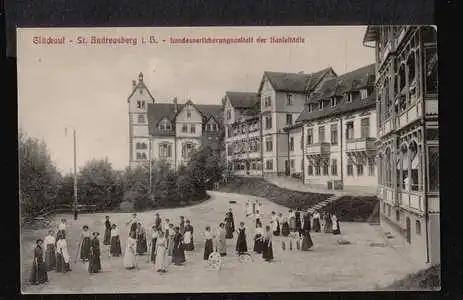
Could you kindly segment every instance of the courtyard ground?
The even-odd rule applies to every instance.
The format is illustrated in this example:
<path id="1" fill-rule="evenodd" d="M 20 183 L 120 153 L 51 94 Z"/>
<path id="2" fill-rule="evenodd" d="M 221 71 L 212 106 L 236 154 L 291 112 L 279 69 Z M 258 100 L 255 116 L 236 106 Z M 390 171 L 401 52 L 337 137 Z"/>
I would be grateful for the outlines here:
<path id="1" fill-rule="evenodd" d="M 267 264 L 257 255 L 253 255 L 255 261 L 251 263 L 240 263 L 234 251 L 236 236 L 234 240 L 227 240 L 227 255 L 223 261 L 223 268 L 219 271 L 209 270 L 203 258 L 203 241 L 202 234 L 206 225 L 214 227 L 223 220 L 229 207 L 234 208 L 235 224 L 245 220 L 249 229 L 247 239 L 248 249 L 252 249 L 253 224 L 251 219 L 246 219 L 244 215 L 244 202 L 257 197 L 215 192 L 211 192 L 211 199 L 195 206 L 172 209 L 158 210 L 162 218 L 169 218 L 178 224 L 178 217 L 182 215 L 191 220 L 194 230 L 195 251 L 187 254 L 187 261 L 184 266 L 170 266 L 166 274 L 157 273 L 152 264 L 146 262 L 146 257 L 138 257 L 139 270 L 133 271 L 123 269 L 122 258 L 109 258 L 107 246 L 103 246 L 102 265 L 103 272 L 98 274 L 89 274 L 83 264 L 78 261 L 74 264 L 80 230 L 85 223 L 93 231 L 98 231 L 103 234 L 105 213 L 89 214 L 82 214 L 76 222 L 71 215 L 55 215 L 50 226 L 55 230 L 61 217 L 67 218 L 69 231 L 68 241 L 72 271 L 64 274 L 49 271 L 49 283 L 41 286 L 30 286 L 27 281 L 31 266 L 35 238 L 46 236 L 47 228 L 41 229 L 23 228 L 21 235 L 22 242 L 21 249 L 22 289 L 23 293 L 109 293 L 234 292 L 335 291 L 358 291 L 373 290 L 386 286 L 408 274 L 418 271 L 420 267 L 408 260 L 392 248 L 376 228 L 366 223 L 341 223 L 341 236 L 319 233 L 311 233 L 315 246 L 308 252 L 282 250 L 281 245 L 283 237 L 275 237 L 273 246 L 275 261 Z M 122 249 L 125 250 L 125 238 L 129 232 L 124 222 L 130 217 L 130 213 L 108 213 L 112 221 L 121 227 Z M 263 223 L 268 225 L 271 211 L 286 213 L 288 209 L 261 198 L 263 202 Z M 154 211 L 138 213 L 143 222 L 150 227 L 153 222 Z M 349 240 L 350 244 L 338 245 L 338 239 Z M 230 199 L 237 202 L 230 204 Z"/>

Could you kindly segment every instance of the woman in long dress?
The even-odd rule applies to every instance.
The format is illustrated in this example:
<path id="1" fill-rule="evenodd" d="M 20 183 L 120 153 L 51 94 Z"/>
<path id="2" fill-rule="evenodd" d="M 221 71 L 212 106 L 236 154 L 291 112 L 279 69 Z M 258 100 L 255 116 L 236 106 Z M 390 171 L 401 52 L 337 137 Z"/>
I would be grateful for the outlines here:
<path id="1" fill-rule="evenodd" d="M 167 268 L 168 263 L 167 248 L 168 239 L 167 238 L 167 232 L 165 232 L 159 231 L 157 240 L 156 241 L 156 246 L 155 244 L 156 250 L 155 267 L 157 272 L 160 272 L 165 273 Z"/>
<path id="2" fill-rule="evenodd" d="M 302 226 L 301 217 L 301 213 L 300 208 L 298 208 L 295 213 L 295 230 L 299 232 L 301 232 Z"/>
<path id="3" fill-rule="evenodd" d="M 117 228 L 116 224 L 112 224 L 111 234 L 110 247 L 110 256 L 116 257 L 120 257 L 122 254 L 121 244 L 120 239 L 120 233 L 119 228 Z"/>
<path id="4" fill-rule="evenodd" d="M 247 250 L 246 231 L 245 224 L 244 222 L 240 222 L 240 226 L 237 231 L 238 235 L 237 241 L 236 244 L 236 251 L 239 255 L 245 253 L 247 253 L 248 249 Z"/>
<path id="5" fill-rule="evenodd" d="M 174 228 L 175 232 L 173 243 L 174 243 L 173 248 L 172 262 L 176 265 L 181 265 L 186 261 L 185 257 L 183 241 L 183 237 L 181 233 L 180 234 L 180 230 L 179 226 Z"/>
<path id="6" fill-rule="evenodd" d="M 326 212 L 325 211 L 324 218 L 324 233 L 332 233 L 333 228 L 333 225 L 330 213 Z"/>
<path id="7" fill-rule="evenodd" d="M 111 234 L 111 230 L 112 228 L 111 223 L 109 219 L 109 216 L 106 216 L 105 219 L 105 226 L 104 239 L 103 244 L 106 245 L 110 245 Z"/>
<path id="8" fill-rule="evenodd" d="M 217 250 L 221 256 L 226 256 L 226 234 L 225 225 L 224 223 L 220 223 L 219 226 L 218 237 L 217 246 Z"/>
<path id="9" fill-rule="evenodd" d="M 339 221 L 336 215 L 337 214 L 333 214 L 331 218 L 332 220 L 333 235 L 339 235 L 341 233 L 340 230 Z"/>
<path id="10" fill-rule="evenodd" d="M 288 216 L 289 222 L 290 231 L 293 232 L 296 230 L 295 216 L 295 212 L 294 214 L 293 210 L 289 210 Z"/>
<path id="11" fill-rule="evenodd" d="M 88 270 L 89 273 L 99 273 L 101 270 L 101 260 L 100 258 L 101 254 L 99 237 L 98 239 L 99 233 L 94 231 L 93 235 L 93 239 L 91 240 L 90 255 Z"/>
<path id="12" fill-rule="evenodd" d="M 308 213 L 304 215 L 304 224 L 302 232 L 301 231 L 302 239 L 301 250 L 303 251 L 307 251 L 313 246 L 313 242 L 311 238 L 310 231 L 310 217 Z M 306 224 L 307 222 L 307 226 Z"/>
<path id="13" fill-rule="evenodd" d="M 169 229 L 167 230 L 168 238 L 168 246 L 167 250 L 168 252 L 168 256 L 172 257 L 173 253 L 174 239 L 175 233 L 173 224 L 169 224 Z"/>
<path id="14" fill-rule="evenodd" d="M 45 255 L 45 261 L 47 268 L 48 271 L 53 270 L 56 268 L 56 240 L 54 236 L 54 231 L 50 230 L 48 235 L 45 237 L 44 242 L 45 250 L 46 248 Z"/>
<path id="15" fill-rule="evenodd" d="M 256 210 L 255 217 L 255 225 L 257 228 L 260 224 L 260 227 L 262 227 L 262 224 L 260 215 L 260 211 L 258 210 Z"/>
<path id="16" fill-rule="evenodd" d="M 225 220 L 226 224 L 226 238 L 229 239 L 233 239 L 233 233 L 235 232 L 234 219 L 232 209 L 230 208 L 228 213 L 227 211 Z"/>
<path id="17" fill-rule="evenodd" d="M 187 219 L 185 223 L 186 223 L 184 230 L 184 237 L 183 235 L 184 241 L 184 247 L 185 251 L 192 251 L 194 250 L 193 231 L 194 230 L 192 225 L 190 224 L 190 220 Z"/>
<path id="18" fill-rule="evenodd" d="M 91 234 L 87 225 L 83 225 L 83 230 L 81 233 L 81 239 L 80 254 L 80 258 L 82 262 L 88 261 L 89 259 L 91 243 Z"/>
<path id="19" fill-rule="evenodd" d="M 265 261 L 270 262 L 274 259 L 273 253 L 272 240 L 272 235 L 270 226 L 266 226 L 266 230 L 264 234 L 263 242 L 263 246 L 262 256 Z"/>
<path id="20" fill-rule="evenodd" d="M 320 232 L 321 230 L 320 219 L 320 215 L 318 211 L 315 211 L 313 217 L 313 228 L 314 232 Z"/>
<path id="21" fill-rule="evenodd" d="M 262 225 L 260 224 L 257 225 L 255 231 L 254 244 L 253 251 L 257 253 L 261 254 L 263 250 L 263 232 Z"/>
<path id="22" fill-rule="evenodd" d="M 131 231 L 129 237 L 127 238 L 126 245 L 123 262 L 125 268 L 128 269 L 134 269 L 136 266 L 136 244 L 137 244 L 135 231 Z"/>
<path id="23" fill-rule="evenodd" d="M 288 237 L 290 232 L 290 228 L 288 218 L 289 217 L 285 216 L 282 219 L 282 226 L 281 233 L 283 237 Z"/>
<path id="24" fill-rule="evenodd" d="M 66 239 L 65 239 L 63 234 L 59 234 L 58 236 L 57 247 L 57 264 L 56 271 L 65 273 L 69 271 L 71 271 L 70 264 L 70 257 L 68 252 Z"/>
<path id="25" fill-rule="evenodd" d="M 44 261 L 44 253 L 42 247 L 42 243 L 43 243 L 42 239 L 37 239 L 36 242 L 36 246 L 34 250 L 34 256 L 32 268 L 30 276 L 30 283 L 33 284 L 42 284 L 48 282 L 47 267 L 45 262 Z"/>
<path id="26" fill-rule="evenodd" d="M 159 235 L 160 231 L 158 231 L 158 227 L 155 225 L 153 225 L 152 228 L 152 232 L 150 248 L 151 248 L 150 259 L 151 262 L 155 263 L 156 255 L 156 247 L 157 239 Z"/>
<path id="27" fill-rule="evenodd" d="M 184 234 L 185 226 L 185 221 L 184 216 L 180 216 L 179 231 L 182 235 Z"/>
<path id="28" fill-rule="evenodd" d="M 304 231 L 311 231 L 311 225 L 310 214 L 307 212 L 305 212 L 302 217 L 303 218 L 303 222 L 300 234 L 304 234 Z"/>
<path id="29" fill-rule="evenodd" d="M 280 235 L 279 223 L 278 218 L 275 212 L 273 211 L 272 210 L 272 215 L 271 220 L 273 235 L 278 236 Z"/>
<path id="30" fill-rule="evenodd" d="M 147 252 L 147 246 L 146 233 L 141 223 L 139 221 L 137 229 L 137 243 L 136 250 L 138 255 L 142 255 Z"/>
<path id="31" fill-rule="evenodd" d="M 213 251 L 213 235 L 209 226 L 207 226 L 205 230 L 204 235 L 205 242 L 203 259 L 206 260 L 210 259 L 209 258 L 209 256 Z"/>

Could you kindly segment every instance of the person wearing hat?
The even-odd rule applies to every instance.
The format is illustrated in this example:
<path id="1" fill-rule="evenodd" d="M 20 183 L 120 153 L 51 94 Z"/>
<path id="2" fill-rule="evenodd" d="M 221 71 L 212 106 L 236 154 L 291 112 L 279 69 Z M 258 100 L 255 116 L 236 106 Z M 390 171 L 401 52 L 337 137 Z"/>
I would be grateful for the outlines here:
<path id="1" fill-rule="evenodd" d="M 83 225 L 83 230 L 81 233 L 81 239 L 80 254 L 80 258 L 82 262 L 85 262 L 89 260 L 89 256 L 91 245 L 91 234 L 87 225 Z"/>
<path id="2" fill-rule="evenodd" d="M 47 266 L 47 271 L 54 270 L 56 267 L 56 240 L 54 236 L 54 232 L 53 230 L 49 230 L 49 234 L 45 237 L 44 241 L 45 249 L 46 249 L 45 254 L 45 262 Z"/>
<path id="3" fill-rule="evenodd" d="M 100 247 L 100 243 L 98 238 L 99 234 L 98 232 L 93 232 L 92 236 L 93 236 L 92 240 L 91 241 L 90 254 L 88 270 L 89 273 L 99 273 L 101 270 L 101 265 L 100 254 L 101 256 Z"/>
<path id="4" fill-rule="evenodd" d="M 47 282 L 48 282 L 47 267 L 45 262 L 44 261 L 44 253 L 42 247 L 42 243 L 43 243 L 42 239 L 37 239 L 36 242 L 36 246 L 34 250 L 34 256 L 32 269 L 30 277 L 30 280 L 31 284 L 43 284 Z"/>

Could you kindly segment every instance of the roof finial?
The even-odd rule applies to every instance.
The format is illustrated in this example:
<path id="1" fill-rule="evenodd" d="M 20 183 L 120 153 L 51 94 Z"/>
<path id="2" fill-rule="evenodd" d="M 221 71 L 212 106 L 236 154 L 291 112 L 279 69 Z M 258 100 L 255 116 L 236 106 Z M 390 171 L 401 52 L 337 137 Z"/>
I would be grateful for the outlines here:
<path id="1" fill-rule="evenodd" d="M 143 82 L 143 74 L 141 71 L 138 76 L 139 82 Z"/>

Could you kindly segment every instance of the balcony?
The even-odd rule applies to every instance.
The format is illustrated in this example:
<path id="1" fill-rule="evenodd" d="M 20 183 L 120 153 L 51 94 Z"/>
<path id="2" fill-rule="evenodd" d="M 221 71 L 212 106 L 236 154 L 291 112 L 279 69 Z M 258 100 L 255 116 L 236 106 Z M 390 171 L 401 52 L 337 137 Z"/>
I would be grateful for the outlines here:
<path id="1" fill-rule="evenodd" d="M 376 151 L 376 145 L 375 147 L 376 138 L 366 137 L 368 138 L 363 138 L 347 140 L 346 143 L 346 152 L 367 152 L 367 153 Z"/>
<path id="2" fill-rule="evenodd" d="M 330 152 L 330 143 L 326 142 L 322 142 L 322 143 L 311 144 L 307 145 L 306 152 L 306 154 L 309 156 L 320 155 L 328 155 Z"/>

